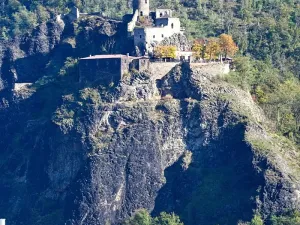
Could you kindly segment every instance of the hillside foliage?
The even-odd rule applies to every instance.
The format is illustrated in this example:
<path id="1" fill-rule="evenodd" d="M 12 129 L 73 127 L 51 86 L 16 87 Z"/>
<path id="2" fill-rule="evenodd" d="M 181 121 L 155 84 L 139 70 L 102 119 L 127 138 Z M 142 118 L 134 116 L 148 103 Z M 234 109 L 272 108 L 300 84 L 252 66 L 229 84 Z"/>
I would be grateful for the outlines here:
<path id="1" fill-rule="evenodd" d="M 151 7 L 161 7 L 174 9 L 175 16 L 179 16 L 189 38 L 194 39 L 210 39 L 206 52 L 199 46 L 193 46 L 198 52 L 198 57 L 204 56 L 210 59 L 215 59 L 218 52 L 222 50 L 223 54 L 230 55 L 237 52 L 238 57 L 235 61 L 235 71 L 229 76 L 227 80 L 251 92 L 254 100 L 261 105 L 270 119 L 274 121 L 276 131 L 288 137 L 296 143 L 300 143 L 300 86 L 299 82 L 300 72 L 300 4 L 298 0 L 209 0 L 151 0 Z M 124 14 L 131 12 L 132 0 L 37 0 L 7 0 L 0 3 L 0 39 L 8 39 L 14 36 L 28 32 L 39 24 L 60 13 L 67 13 L 74 4 L 84 12 L 102 12 L 105 16 L 121 19 Z M 221 49 L 215 43 L 218 36 L 221 40 Z M 236 48 L 226 48 L 236 42 Z M 227 39 L 232 36 L 233 40 Z"/>

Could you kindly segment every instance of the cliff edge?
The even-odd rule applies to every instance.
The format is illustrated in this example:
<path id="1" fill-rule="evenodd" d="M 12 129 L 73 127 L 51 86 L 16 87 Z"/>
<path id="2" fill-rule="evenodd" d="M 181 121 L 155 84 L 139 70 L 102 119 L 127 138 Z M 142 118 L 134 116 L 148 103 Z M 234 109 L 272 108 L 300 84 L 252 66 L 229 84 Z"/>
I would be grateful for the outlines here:
<path id="1" fill-rule="evenodd" d="M 0 217 L 9 215 L 9 224 L 73 224 L 87 224 L 91 225 L 118 224 L 138 209 L 146 208 L 155 215 L 163 211 L 176 212 L 187 225 L 237 224 L 238 221 L 250 221 L 254 213 L 260 213 L 264 217 L 294 209 L 300 210 L 299 153 L 295 147 L 286 140 L 272 133 L 262 112 L 255 104 L 249 94 L 183 63 L 174 67 L 170 72 L 157 81 L 150 75 L 156 71 L 136 72 L 129 73 L 118 86 L 93 86 L 83 87 L 71 85 L 68 77 L 50 80 L 39 85 L 35 84 L 27 90 L 26 96 L 16 98 L 14 103 L 0 112 L 0 131 L 3 136 L 0 141 L 0 167 L 2 172 L 0 176 Z"/>

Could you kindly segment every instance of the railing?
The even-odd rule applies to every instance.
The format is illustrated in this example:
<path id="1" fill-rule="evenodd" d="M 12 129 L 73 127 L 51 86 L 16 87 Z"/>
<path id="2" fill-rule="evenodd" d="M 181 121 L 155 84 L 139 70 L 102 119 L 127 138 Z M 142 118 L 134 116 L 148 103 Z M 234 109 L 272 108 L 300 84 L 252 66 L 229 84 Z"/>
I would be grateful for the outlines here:
<path id="1" fill-rule="evenodd" d="M 206 64 L 213 63 L 230 63 L 233 61 L 231 60 L 221 60 L 223 61 L 219 60 L 212 60 L 202 59 L 200 60 L 192 60 L 191 63 L 208 63 Z"/>
<path id="2" fill-rule="evenodd" d="M 170 58 L 162 59 L 150 58 L 149 61 L 152 62 L 159 62 L 163 63 L 168 62 L 182 62 L 182 61 L 178 59 L 174 59 Z"/>

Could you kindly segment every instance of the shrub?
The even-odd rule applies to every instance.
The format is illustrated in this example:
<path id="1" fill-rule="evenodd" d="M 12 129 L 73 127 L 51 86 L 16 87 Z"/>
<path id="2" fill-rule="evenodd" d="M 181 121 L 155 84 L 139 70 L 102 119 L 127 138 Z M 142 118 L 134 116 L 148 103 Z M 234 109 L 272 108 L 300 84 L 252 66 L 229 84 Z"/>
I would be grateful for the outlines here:
<path id="1" fill-rule="evenodd" d="M 250 225 L 263 225 L 264 224 L 262 219 L 260 215 L 254 215 L 254 218 L 251 220 Z"/>

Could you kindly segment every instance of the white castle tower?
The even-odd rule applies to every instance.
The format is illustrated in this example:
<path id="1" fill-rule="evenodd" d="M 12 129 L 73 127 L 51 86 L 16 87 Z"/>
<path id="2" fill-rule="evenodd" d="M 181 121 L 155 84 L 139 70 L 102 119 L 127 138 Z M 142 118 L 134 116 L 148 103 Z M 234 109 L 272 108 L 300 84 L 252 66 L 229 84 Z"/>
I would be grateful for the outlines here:
<path id="1" fill-rule="evenodd" d="M 137 9 L 139 13 L 139 16 L 143 16 L 148 17 L 150 13 L 150 6 L 149 1 L 151 0 L 133 0 L 133 12 L 134 14 Z"/>
<path id="2" fill-rule="evenodd" d="M 0 225 L 5 225 L 5 219 L 0 219 Z"/>

